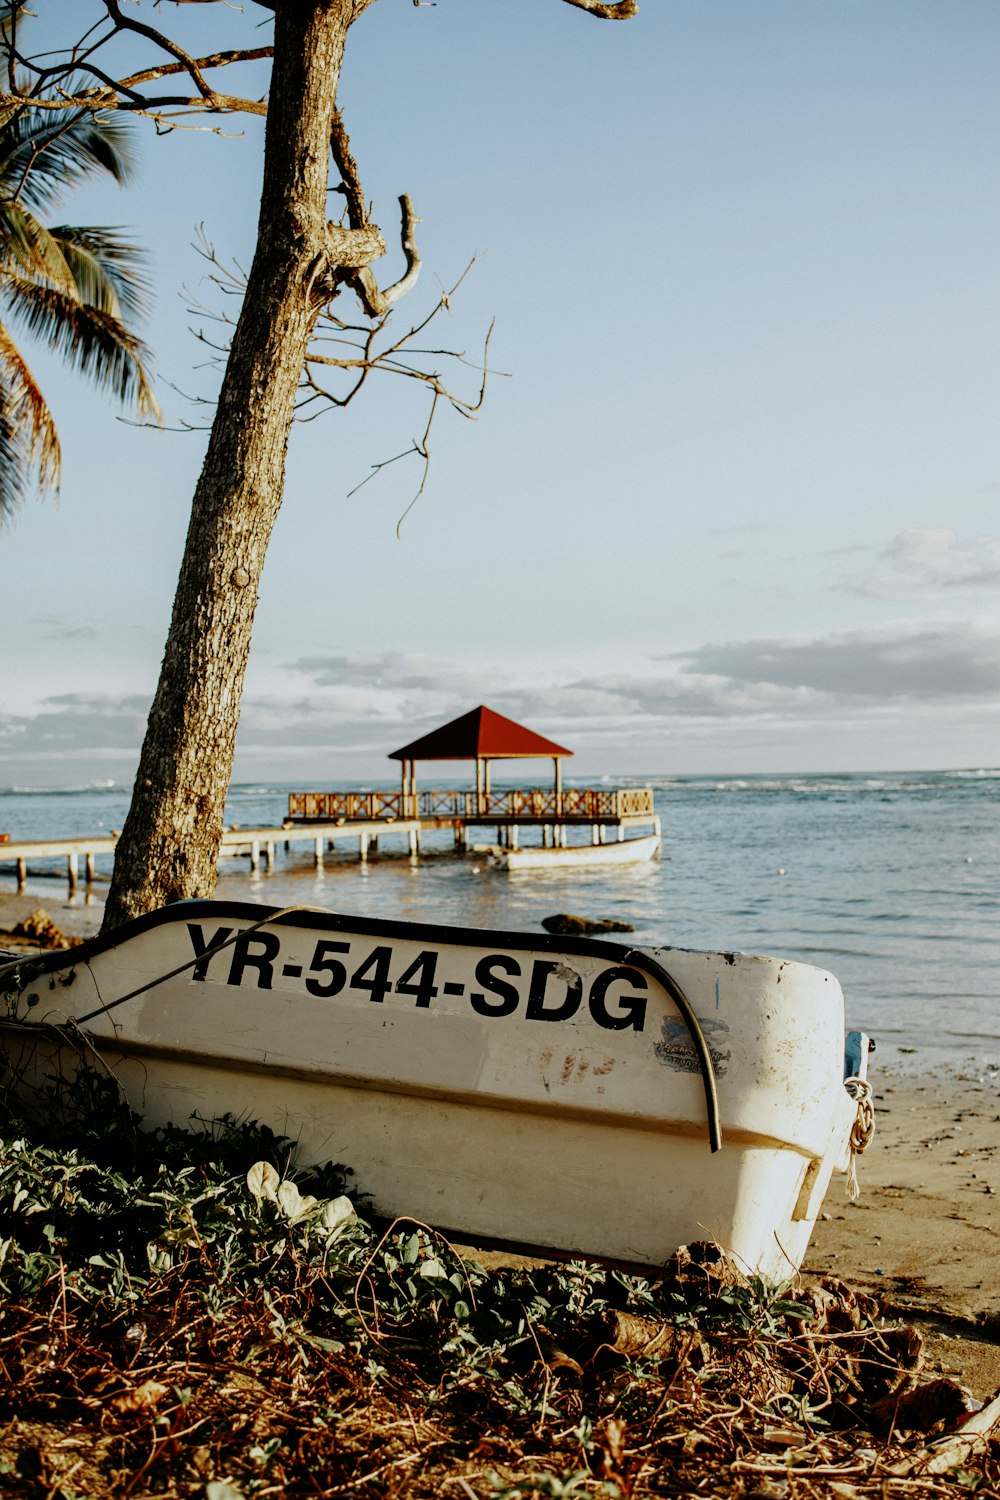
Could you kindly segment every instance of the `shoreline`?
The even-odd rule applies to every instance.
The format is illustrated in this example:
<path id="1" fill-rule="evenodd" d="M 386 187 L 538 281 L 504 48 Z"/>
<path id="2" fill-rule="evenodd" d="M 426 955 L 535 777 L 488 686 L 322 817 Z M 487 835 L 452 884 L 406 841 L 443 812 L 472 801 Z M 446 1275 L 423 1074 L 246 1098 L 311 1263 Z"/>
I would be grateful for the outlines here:
<path id="1" fill-rule="evenodd" d="M 876 1107 L 876 1135 L 857 1165 L 862 1194 L 854 1204 L 847 1197 L 844 1177 L 833 1178 L 799 1276 L 806 1281 L 834 1276 L 877 1297 L 886 1318 L 916 1324 L 925 1340 L 925 1370 L 957 1379 L 982 1401 L 1000 1390 L 1000 1069 L 975 1067 L 919 1072 L 920 1058 L 906 1058 L 905 1072 L 894 1066 L 880 1067 L 877 1052 L 870 1068 Z M 41 906 L 67 938 L 89 937 L 98 929 L 103 902 L 93 899 L 70 901 L 53 891 L 51 900 L 33 894 L 0 893 L 0 948 L 5 946 L 4 933 Z"/>

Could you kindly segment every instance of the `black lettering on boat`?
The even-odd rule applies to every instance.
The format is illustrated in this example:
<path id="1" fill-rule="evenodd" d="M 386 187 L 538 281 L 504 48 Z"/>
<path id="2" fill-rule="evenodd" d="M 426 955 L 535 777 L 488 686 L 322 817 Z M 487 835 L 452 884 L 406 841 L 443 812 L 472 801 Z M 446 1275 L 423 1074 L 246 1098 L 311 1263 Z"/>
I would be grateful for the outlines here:
<path id="1" fill-rule="evenodd" d="M 345 986 L 347 979 L 347 970 L 344 964 L 330 955 L 339 953 L 348 954 L 350 950 L 350 943 L 323 939 L 317 942 L 309 969 L 311 975 L 325 975 L 325 978 L 310 977 L 305 980 L 305 988 L 312 995 L 325 998 L 338 994 Z"/>
<path id="2" fill-rule="evenodd" d="M 428 1008 L 431 1000 L 438 995 L 438 988 L 434 983 L 438 954 L 432 950 L 426 950 L 419 953 L 395 984 L 395 993 L 414 996 L 417 1008 Z"/>
<path id="3" fill-rule="evenodd" d="M 230 985 L 242 985 L 244 972 L 248 969 L 257 969 L 257 988 L 271 990 L 273 982 L 273 964 L 280 950 L 280 939 L 276 934 L 261 932 L 242 934 L 233 945 L 233 957 L 228 981 Z M 259 951 L 251 951 L 255 946 Z"/>
<path id="4" fill-rule="evenodd" d="M 634 991 L 646 991 L 648 987 L 647 979 L 641 972 L 624 966 L 617 966 L 601 971 L 592 982 L 589 998 L 589 1008 L 594 1021 L 601 1027 L 611 1030 L 632 1029 L 637 1032 L 643 1032 L 647 1001 L 645 994 L 639 995 Z M 609 997 L 608 990 L 619 981 L 632 987 L 632 992 L 618 992 Z"/>
<path id="5" fill-rule="evenodd" d="M 517 988 L 493 971 L 499 968 L 511 977 L 520 976 L 521 970 L 519 962 L 509 954 L 486 955 L 478 961 L 475 972 L 475 980 L 498 999 L 490 1001 L 483 992 L 471 992 L 469 997 L 473 1010 L 484 1017 L 510 1016 L 517 1008 L 520 997 Z"/>
<path id="6" fill-rule="evenodd" d="M 210 958 L 232 935 L 234 929 L 230 927 L 219 927 L 211 938 L 206 939 L 202 927 L 198 924 L 186 923 L 192 945 L 193 951 L 200 961 L 193 967 L 192 978 L 197 981 L 205 981 Z"/>
<path id="7" fill-rule="evenodd" d="M 583 984 L 581 976 L 564 963 L 545 959 L 535 959 L 532 969 L 526 1012 L 526 1020 L 560 1021 L 570 1019 L 576 1014 L 582 1000 Z M 555 1004 L 547 1006 L 545 1002 L 549 978 L 565 983 L 565 993 Z"/>
<path id="8" fill-rule="evenodd" d="M 370 1002 L 382 1003 L 386 994 L 390 992 L 392 987 L 389 977 L 389 971 L 392 958 L 392 949 L 387 946 L 376 946 L 351 977 L 351 987 L 356 990 L 368 990 Z"/>

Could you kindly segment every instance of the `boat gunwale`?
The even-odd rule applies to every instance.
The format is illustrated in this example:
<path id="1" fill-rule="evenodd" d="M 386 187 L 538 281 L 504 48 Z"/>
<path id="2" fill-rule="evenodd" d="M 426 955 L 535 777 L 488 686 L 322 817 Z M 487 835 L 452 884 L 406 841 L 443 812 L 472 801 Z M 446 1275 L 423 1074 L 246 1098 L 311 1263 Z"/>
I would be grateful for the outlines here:
<path id="1" fill-rule="evenodd" d="M 403 941 L 421 941 L 428 938 L 457 947 L 504 947 L 541 952 L 570 953 L 643 966 L 639 961 L 644 956 L 665 974 L 652 949 L 590 936 L 551 934 L 410 922 L 348 914 L 309 905 L 282 907 L 226 899 L 198 898 L 164 906 L 131 919 L 109 933 L 99 933 L 69 948 L 13 956 L 9 963 L 0 964 L 0 982 L 9 971 L 22 967 L 33 977 L 80 963 L 89 963 L 91 959 L 151 930 L 178 920 L 212 914 L 244 918 L 256 925 L 279 924 L 353 931 L 365 936 L 394 936 Z M 737 956 L 769 962 L 788 962 L 765 955 L 739 953 L 737 949 L 712 951 L 711 955 L 731 964 Z M 698 954 L 709 951 L 670 945 L 671 951 Z"/>
<path id="2" fill-rule="evenodd" d="M 709 1142 L 713 1153 L 721 1149 L 722 1139 L 717 1082 L 714 1063 L 698 1017 L 681 986 L 649 950 L 593 937 L 510 932 L 390 921 L 386 919 L 351 916 L 311 906 L 268 907 L 252 903 L 207 899 L 172 903 L 143 914 L 106 934 L 101 933 L 79 945 L 26 960 L 26 971 L 19 988 L 45 975 L 84 964 L 156 928 L 208 913 L 246 918 L 256 929 L 272 923 L 352 931 L 365 936 L 394 936 L 399 940 L 420 942 L 432 937 L 439 944 L 457 947 L 486 946 L 604 958 L 642 970 L 664 988 L 686 1024 L 698 1062 L 704 1088 Z M 100 1006 L 106 1013 L 137 992 Z M 0 983 L 9 970 L 20 967 L 18 962 L 0 968 Z M 212 948 L 193 959 L 191 966 L 207 957 Z M 734 961 L 734 955 L 724 954 L 726 961 Z"/>

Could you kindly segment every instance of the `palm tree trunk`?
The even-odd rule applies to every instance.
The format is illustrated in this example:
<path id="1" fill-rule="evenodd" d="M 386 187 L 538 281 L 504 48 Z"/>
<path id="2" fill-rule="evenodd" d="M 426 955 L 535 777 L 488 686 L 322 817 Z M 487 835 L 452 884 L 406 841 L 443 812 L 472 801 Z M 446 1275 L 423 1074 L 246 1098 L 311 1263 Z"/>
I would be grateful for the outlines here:
<path id="1" fill-rule="evenodd" d="M 329 147 L 335 98 L 346 35 L 355 10 L 354 0 L 283 0 L 275 6 L 275 46 L 266 134 L 262 199 L 256 249 L 192 511 L 161 673 L 144 741 L 131 807 L 118 845 L 103 931 L 163 903 L 211 894 L 215 886 L 225 798 L 231 774 L 242 691 L 263 562 L 282 498 L 286 454 L 297 386 L 318 307 L 311 286 L 325 265 Z"/>

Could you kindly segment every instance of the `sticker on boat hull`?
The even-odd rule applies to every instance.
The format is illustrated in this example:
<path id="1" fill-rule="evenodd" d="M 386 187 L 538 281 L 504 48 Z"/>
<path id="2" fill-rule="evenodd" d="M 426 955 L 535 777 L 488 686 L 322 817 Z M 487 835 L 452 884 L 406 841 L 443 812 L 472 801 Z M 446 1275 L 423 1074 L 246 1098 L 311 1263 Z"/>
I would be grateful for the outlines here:
<path id="1" fill-rule="evenodd" d="M 666 1017 L 661 1022 L 662 1039 L 654 1044 L 654 1053 L 660 1063 L 676 1071 L 695 1074 L 701 1072 L 701 1065 L 686 1023 L 680 1018 Z M 727 1045 L 730 1027 L 721 1020 L 701 1019 L 700 1023 L 717 1077 L 725 1076 L 732 1049 Z"/>

